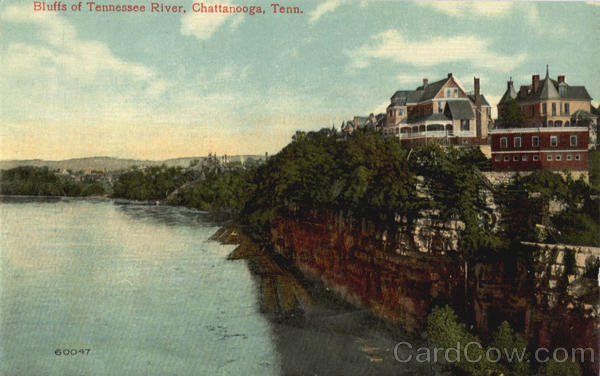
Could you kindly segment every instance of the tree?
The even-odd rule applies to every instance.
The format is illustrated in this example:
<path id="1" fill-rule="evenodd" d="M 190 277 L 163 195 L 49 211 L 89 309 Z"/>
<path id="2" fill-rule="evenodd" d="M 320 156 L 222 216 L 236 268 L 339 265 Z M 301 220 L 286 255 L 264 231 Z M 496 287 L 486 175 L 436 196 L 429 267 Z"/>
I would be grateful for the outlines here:
<path id="1" fill-rule="evenodd" d="M 520 107 L 515 99 L 512 99 L 502 107 L 502 109 L 499 114 L 498 119 L 499 123 L 504 125 L 519 126 L 524 124 L 526 119 L 525 115 L 523 111 Z"/>

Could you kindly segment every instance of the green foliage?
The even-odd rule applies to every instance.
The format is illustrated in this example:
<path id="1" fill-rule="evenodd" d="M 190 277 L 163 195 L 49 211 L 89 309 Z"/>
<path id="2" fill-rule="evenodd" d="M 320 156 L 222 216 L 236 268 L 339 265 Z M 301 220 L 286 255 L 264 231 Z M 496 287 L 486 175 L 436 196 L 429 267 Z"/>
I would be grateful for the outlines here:
<path id="1" fill-rule="evenodd" d="M 589 169 L 590 179 L 590 185 L 596 192 L 600 192 L 600 149 L 589 150 L 589 163 L 590 171 Z"/>
<path id="2" fill-rule="evenodd" d="M 249 179 L 251 173 L 238 169 L 235 170 L 211 174 L 205 178 L 199 180 L 189 187 L 181 192 L 169 202 L 171 204 L 182 205 L 208 211 L 215 212 L 227 211 L 233 215 L 240 212 L 254 188 Z"/>
<path id="3" fill-rule="evenodd" d="M 428 339 L 438 348 L 447 349 L 459 347 L 460 361 L 449 364 L 461 372 L 474 376 L 501 375 L 526 376 L 531 374 L 529 364 L 530 354 L 526 352 L 527 342 L 521 334 L 515 333 L 507 322 L 503 322 L 493 335 L 488 346 L 483 346 L 479 338 L 471 334 L 466 328 L 465 324 L 458 321 L 458 317 L 451 307 L 435 307 L 427 318 L 427 327 Z"/>
<path id="4" fill-rule="evenodd" d="M 552 359 L 544 365 L 543 375 L 548 376 L 582 376 L 582 371 L 580 365 L 572 361 L 568 360 L 564 362 L 559 362 Z"/>
<path id="5" fill-rule="evenodd" d="M 464 225 L 464 229 L 460 230 L 459 247 L 463 255 L 468 260 L 478 257 L 483 250 L 487 252 L 498 249 L 501 245 L 501 241 L 494 232 L 495 216 L 486 201 L 486 197 L 493 195 L 491 190 L 476 164 L 486 159 L 479 152 L 468 149 L 444 149 L 438 146 L 432 146 L 417 151 L 413 168 L 424 177 L 424 186 L 429 194 L 431 214 L 431 218 L 445 224 L 449 221 L 461 221 Z"/>
<path id="6" fill-rule="evenodd" d="M 458 317 L 452 308 L 446 306 L 434 308 L 427 319 L 427 328 L 428 338 L 436 347 L 446 349 L 458 347 L 460 355 L 460 362 L 451 363 L 451 366 L 456 368 L 461 371 L 473 376 L 485 376 L 501 372 L 501 367 L 487 360 L 485 352 L 485 348 L 481 345 L 481 341 L 475 336 L 469 333 L 466 328 L 465 324 L 458 322 Z"/>
<path id="7" fill-rule="evenodd" d="M 113 188 L 114 190 L 113 197 L 144 201 L 165 199 L 169 194 L 182 185 L 189 179 L 184 173 L 182 167 L 169 167 L 162 166 L 160 167 L 150 167 L 144 170 L 138 169 L 122 174 L 115 183 Z"/>
<path id="8" fill-rule="evenodd" d="M 401 147 L 395 139 L 387 138 L 373 132 L 356 132 L 344 141 L 335 137 L 335 131 L 324 129 L 318 132 L 297 132 L 289 145 L 258 168 L 254 177 L 255 192 L 249 198 L 243 211 L 243 218 L 247 226 L 260 232 L 257 236 L 268 242 L 269 232 L 269 224 L 277 213 L 293 208 L 300 209 L 335 209 L 350 212 L 357 217 L 362 217 L 381 227 L 386 227 L 395 222 L 397 215 L 402 215 L 406 221 L 411 222 L 415 220 L 424 201 L 416 195 L 416 176 L 408 160 L 408 150 Z"/>
<path id="9" fill-rule="evenodd" d="M 22 195 L 45 196 L 78 196 L 101 195 L 105 193 L 104 188 L 100 185 L 95 183 L 77 182 L 64 178 L 58 176 L 46 167 L 42 167 L 24 166 L 2 171 L 0 173 L 0 193 L 6 195 Z"/>
<path id="10" fill-rule="evenodd" d="M 504 321 L 498 328 L 493 335 L 489 346 L 498 349 L 499 349 L 502 356 L 501 359 L 501 364 L 508 370 L 510 375 L 519 376 L 526 376 L 530 375 L 530 369 L 529 364 L 530 354 L 526 352 L 526 349 L 528 344 L 524 337 L 519 333 L 516 334 L 508 322 Z"/>
<path id="11" fill-rule="evenodd" d="M 498 123 L 505 125 L 518 126 L 524 124 L 526 118 L 524 113 L 514 98 L 505 105 L 503 109 L 498 115 Z"/>
<path id="12" fill-rule="evenodd" d="M 600 217 L 599 200 L 592 195 L 592 189 L 582 179 L 574 180 L 568 175 L 565 179 L 559 174 L 544 170 L 538 170 L 526 176 L 518 176 L 497 190 L 496 199 L 502 213 L 501 232 L 504 238 L 512 239 L 514 245 L 523 241 L 536 241 L 557 242 L 580 245 L 600 245 L 600 226 L 597 219 Z M 535 224 L 542 224 L 550 229 L 546 239 L 541 239 Z M 552 202 L 560 207 L 559 212 L 551 213 L 550 206 Z"/>

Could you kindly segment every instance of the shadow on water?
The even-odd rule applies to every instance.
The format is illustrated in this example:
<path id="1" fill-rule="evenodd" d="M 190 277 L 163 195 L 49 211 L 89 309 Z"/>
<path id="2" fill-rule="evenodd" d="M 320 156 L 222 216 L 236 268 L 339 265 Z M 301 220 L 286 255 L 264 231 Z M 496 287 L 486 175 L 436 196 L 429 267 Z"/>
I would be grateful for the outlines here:
<path id="1" fill-rule="evenodd" d="M 424 345 L 423 340 L 407 334 L 400 329 L 391 327 L 365 310 L 357 308 L 345 302 L 328 290 L 323 284 L 305 278 L 282 260 L 279 260 L 259 249 L 254 245 L 243 242 L 232 254 L 230 259 L 245 259 L 260 291 L 259 299 L 262 313 L 269 320 L 275 345 L 280 359 L 281 375 L 287 376 L 314 375 L 396 375 L 444 375 L 441 366 L 415 362 L 402 363 L 394 358 L 394 349 L 396 344 L 403 341 L 411 343 L 414 349 Z M 398 355 L 405 359 L 410 355 L 401 348 Z"/>
<path id="2" fill-rule="evenodd" d="M 147 205 L 136 203 L 125 203 L 115 202 L 115 205 L 126 215 L 136 220 L 145 221 L 172 226 L 178 226 L 213 227 L 218 225 L 212 216 L 207 212 L 182 207 L 178 207 L 155 205 Z"/>

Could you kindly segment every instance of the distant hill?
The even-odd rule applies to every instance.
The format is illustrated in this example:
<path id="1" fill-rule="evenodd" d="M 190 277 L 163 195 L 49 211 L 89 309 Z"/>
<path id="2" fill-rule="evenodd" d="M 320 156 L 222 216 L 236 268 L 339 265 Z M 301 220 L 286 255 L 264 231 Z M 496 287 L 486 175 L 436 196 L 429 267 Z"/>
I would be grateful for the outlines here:
<path id="1" fill-rule="evenodd" d="M 208 157 L 192 157 L 168 159 L 160 161 L 154 160 L 147 160 L 125 159 L 109 157 L 90 157 L 86 158 L 79 158 L 56 161 L 50 161 L 37 159 L 21 160 L 8 160 L 0 161 L 0 170 L 23 166 L 28 166 L 47 167 L 50 169 L 64 169 L 76 171 L 83 170 L 116 171 L 130 168 L 132 166 L 159 166 L 164 164 L 169 167 L 188 167 L 192 161 L 198 160 L 202 163 Z M 237 156 L 228 156 L 228 161 L 244 161 L 251 158 L 257 160 L 263 160 L 265 156 L 257 155 L 239 155 Z"/>

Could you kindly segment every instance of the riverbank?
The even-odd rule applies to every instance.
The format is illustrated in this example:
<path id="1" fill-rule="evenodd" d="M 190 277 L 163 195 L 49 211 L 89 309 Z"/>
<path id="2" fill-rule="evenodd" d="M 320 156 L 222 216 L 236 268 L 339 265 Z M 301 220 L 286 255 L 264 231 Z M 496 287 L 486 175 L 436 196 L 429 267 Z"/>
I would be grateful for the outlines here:
<path id="1" fill-rule="evenodd" d="M 304 275 L 279 255 L 270 253 L 260 247 L 243 234 L 235 224 L 230 223 L 220 228 L 210 239 L 225 244 L 234 244 L 238 246 L 227 256 L 229 260 L 245 260 L 254 275 L 260 290 L 260 309 L 270 320 L 275 329 L 273 333 L 281 357 L 282 375 L 340 374 L 351 375 L 444 375 L 442 364 L 416 363 L 400 363 L 394 356 L 394 349 L 397 343 L 408 342 L 415 348 L 428 345 L 423 337 L 408 333 L 402 329 L 376 317 L 369 311 L 351 304 L 325 286 L 320 280 Z M 405 348 L 399 348 L 398 357 L 404 360 L 411 353 Z"/>

